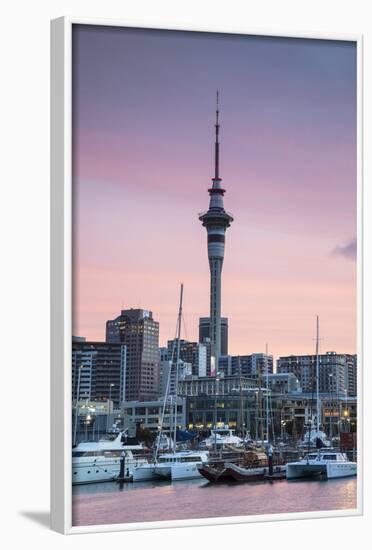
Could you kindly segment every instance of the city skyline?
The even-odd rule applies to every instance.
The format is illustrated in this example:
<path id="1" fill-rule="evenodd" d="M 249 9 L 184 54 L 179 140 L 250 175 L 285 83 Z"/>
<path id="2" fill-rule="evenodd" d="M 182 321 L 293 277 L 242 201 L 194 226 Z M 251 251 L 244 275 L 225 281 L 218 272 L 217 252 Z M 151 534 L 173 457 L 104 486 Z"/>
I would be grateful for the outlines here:
<path id="1" fill-rule="evenodd" d="M 197 341 L 199 317 L 209 315 L 209 270 L 204 232 L 197 215 L 207 208 L 207 193 L 213 174 L 215 88 L 221 92 L 221 176 L 227 193 L 225 209 L 234 212 L 235 221 L 228 233 L 223 275 L 222 315 L 229 318 L 229 353 L 236 355 L 264 351 L 267 342 L 273 356 L 314 352 L 315 314 L 321 315 L 321 351 L 355 352 L 356 318 L 355 236 L 356 232 L 356 51 L 353 43 L 277 38 L 203 35 L 177 32 L 86 27 L 75 30 L 74 81 L 73 179 L 74 195 L 74 333 L 90 340 L 104 340 L 106 320 L 131 307 L 151 310 L 160 325 L 160 345 L 174 337 L 180 281 L 185 284 L 185 339 Z"/>

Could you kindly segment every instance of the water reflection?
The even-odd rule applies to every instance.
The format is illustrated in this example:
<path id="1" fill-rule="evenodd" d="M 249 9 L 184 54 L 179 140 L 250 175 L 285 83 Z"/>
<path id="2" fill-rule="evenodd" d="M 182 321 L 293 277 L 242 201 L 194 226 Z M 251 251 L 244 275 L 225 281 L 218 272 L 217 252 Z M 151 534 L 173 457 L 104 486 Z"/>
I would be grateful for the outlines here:
<path id="1" fill-rule="evenodd" d="M 232 482 L 210 483 L 203 479 L 174 482 L 164 481 L 119 484 L 114 482 L 73 487 L 73 525 L 84 525 L 186 519 L 192 519 L 312 511 L 326 511 L 356 508 L 356 478 L 327 480 L 298 480 L 258 481 L 246 483 Z"/>

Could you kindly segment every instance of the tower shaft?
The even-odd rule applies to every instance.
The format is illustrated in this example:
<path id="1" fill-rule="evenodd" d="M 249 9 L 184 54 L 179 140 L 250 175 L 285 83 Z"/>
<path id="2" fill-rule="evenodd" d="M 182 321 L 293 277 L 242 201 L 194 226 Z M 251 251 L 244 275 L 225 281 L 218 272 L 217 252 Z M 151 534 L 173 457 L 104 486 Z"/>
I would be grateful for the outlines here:
<path id="1" fill-rule="evenodd" d="M 213 257 L 209 259 L 210 271 L 210 328 L 211 350 L 211 374 L 216 376 L 218 369 L 218 361 L 221 354 L 221 279 L 223 259 Z"/>

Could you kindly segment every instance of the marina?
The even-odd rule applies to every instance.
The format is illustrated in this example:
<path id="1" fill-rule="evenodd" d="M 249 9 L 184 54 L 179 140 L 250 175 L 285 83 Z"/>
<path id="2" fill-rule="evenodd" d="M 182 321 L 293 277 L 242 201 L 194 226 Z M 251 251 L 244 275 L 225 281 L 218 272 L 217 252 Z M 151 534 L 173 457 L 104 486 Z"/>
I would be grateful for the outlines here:
<path id="1" fill-rule="evenodd" d="M 247 483 L 228 482 L 213 484 L 203 479 L 173 482 L 165 481 L 134 483 L 106 483 L 77 486 L 73 487 L 73 524 L 77 526 L 86 525 L 101 525 L 113 523 L 125 523 L 238 516 L 315 511 L 350 510 L 357 508 L 357 481 L 355 477 L 342 479 L 328 480 L 259 481 Z"/>
<path id="2" fill-rule="evenodd" d="M 270 442 L 269 424 L 270 400 L 267 392 L 265 409 L 266 417 L 261 423 L 261 434 L 265 419 L 267 439 L 253 440 L 248 432 L 241 431 L 241 438 L 227 425 L 218 427 L 216 401 L 214 412 L 215 422 L 207 437 L 203 437 L 196 431 L 181 430 L 177 423 L 178 406 L 176 397 L 178 393 L 183 290 L 181 283 L 179 307 L 176 332 L 177 336 L 173 346 L 171 363 L 175 366 L 174 396 L 170 395 L 172 369 L 169 370 L 158 433 L 151 448 L 138 440 L 128 442 L 128 430 L 120 431 L 115 424 L 112 433 L 96 442 L 81 442 L 73 448 L 72 459 L 73 485 L 112 481 L 118 482 L 122 486 L 126 481 L 140 484 L 144 482 L 178 481 L 206 479 L 208 483 L 273 481 L 316 478 L 331 479 L 353 477 L 357 475 L 357 462 L 349 458 L 346 452 L 332 447 L 332 442 L 322 429 L 321 422 L 319 388 L 319 317 L 316 318 L 316 368 L 313 377 L 313 393 L 311 401 L 311 411 L 304 438 L 291 447 L 283 443 L 276 445 L 274 439 Z M 173 409 L 173 427 L 167 433 L 162 430 L 166 408 Z"/>

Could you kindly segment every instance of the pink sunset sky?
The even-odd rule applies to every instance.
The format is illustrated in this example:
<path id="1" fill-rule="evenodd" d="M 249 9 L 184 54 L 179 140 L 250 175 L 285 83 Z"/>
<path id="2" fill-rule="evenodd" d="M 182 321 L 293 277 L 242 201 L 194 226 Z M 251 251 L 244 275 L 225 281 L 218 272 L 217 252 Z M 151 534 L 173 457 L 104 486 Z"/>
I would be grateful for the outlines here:
<path id="1" fill-rule="evenodd" d="M 222 283 L 222 313 L 229 318 L 229 354 L 264 352 L 266 343 L 274 356 L 314 352 L 315 314 L 320 315 L 321 351 L 356 352 L 356 51 L 354 43 L 176 32 L 85 26 L 76 26 L 73 33 L 73 112 L 74 270 L 73 333 L 94 341 L 105 339 L 105 322 L 129 307 L 149 309 L 160 323 L 160 345 L 174 337 L 180 282 L 184 282 L 184 339 L 198 339 L 198 318 L 209 314 L 209 272 L 206 231 L 198 220 L 198 213 L 208 208 L 208 189 L 213 172 L 215 88 L 220 88 L 220 110 L 221 174 L 225 190 L 225 208 L 234 215 L 234 222 L 227 231 Z"/>

